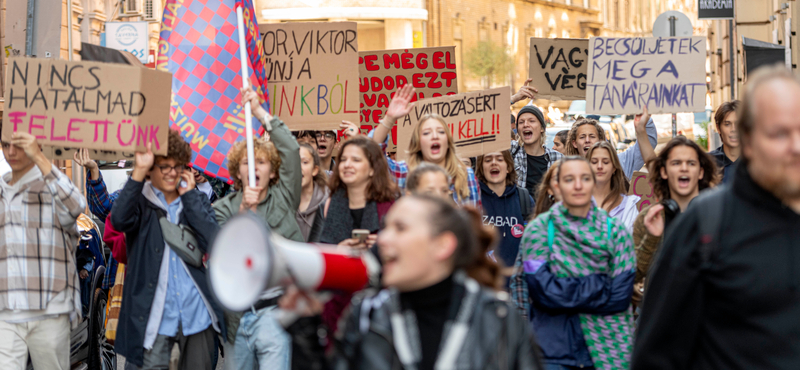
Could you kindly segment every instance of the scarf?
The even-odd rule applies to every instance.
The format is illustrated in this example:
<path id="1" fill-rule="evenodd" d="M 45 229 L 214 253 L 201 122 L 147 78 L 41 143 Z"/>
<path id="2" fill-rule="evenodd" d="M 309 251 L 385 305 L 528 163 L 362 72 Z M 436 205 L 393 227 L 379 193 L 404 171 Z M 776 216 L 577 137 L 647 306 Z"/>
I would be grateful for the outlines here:
<path id="1" fill-rule="evenodd" d="M 610 234 L 607 222 L 608 214 L 603 210 L 593 205 L 586 218 L 577 217 L 570 214 L 566 206 L 559 202 L 543 215 L 548 222 L 552 220 L 554 231 L 552 248 L 548 248 L 548 240 L 543 240 L 544 247 L 534 249 L 533 259 L 549 261 L 551 272 L 560 278 L 569 277 L 579 277 L 595 274 L 607 274 L 611 279 L 635 268 L 634 248 L 629 234 L 615 221 L 611 223 Z M 626 311 L 610 315 L 579 314 L 584 338 L 596 369 L 629 369 L 632 350 L 633 330 L 633 316 L 630 306 Z"/>
<path id="2" fill-rule="evenodd" d="M 353 228 L 353 219 L 351 215 L 346 189 L 340 188 L 335 193 L 330 196 L 330 202 L 326 219 L 322 232 L 320 242 L 328 244 L 337 244 L 346 239 L 350 239 Z M 377 204 L 373 201 L 368 201 L 365 206 L 363 215 L 361 228 L 369 230 L 373 233 L 378 231 L 380 224 Z"/>

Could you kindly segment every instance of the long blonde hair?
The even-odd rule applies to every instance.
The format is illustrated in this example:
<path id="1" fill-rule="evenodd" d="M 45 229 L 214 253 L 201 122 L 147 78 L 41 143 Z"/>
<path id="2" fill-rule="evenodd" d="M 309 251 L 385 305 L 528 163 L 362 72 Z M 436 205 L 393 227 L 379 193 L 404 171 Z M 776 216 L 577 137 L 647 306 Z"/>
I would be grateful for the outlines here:
<path id="1" fill-rule="evenodd" d="M 447 140 L 447 152 L 445 158 L 444 168 L 452 179 L 454 180 L 455 190 L 459 201 L 469 197 L 470 193 L 467 175 L 467 171 L 464 165 L 457 156 L 455 144 L 452 135 L 446 122 L 443 117 L 437 114 L 427 114 L 421 118 L 413 131 L 408 150 L 408 158 L 407 162 L 409 171 L 413 171 L 418 165 L 424 161 L 422 153 L 421 142 L 420 138 L 422 126 L 430 119 L 439 122 L 446 132 Z"/>
<path id="2" fill-rule="evenodd" d="M 609 154 L 612 164 L 615 169 L 615 171 L 610 180 L 610 188 L 611 192 L 607 195 L 605 199 L 600 200 L 600 207 L 603 208 L 607 205 L 614 205 L 622 198 L 622 194 L 627 194 L 629 190 L 629 183 L 625 175 L 616 151 L 612 145 L 606 141 L 600 141 L 594 144 L 593 144 L 586 154 L 586 159 L 591 163 L 592 156 L 595 150 L 605 149 Z M 592 166 L 592 170 L 594 171 L 594 167 Z"/>

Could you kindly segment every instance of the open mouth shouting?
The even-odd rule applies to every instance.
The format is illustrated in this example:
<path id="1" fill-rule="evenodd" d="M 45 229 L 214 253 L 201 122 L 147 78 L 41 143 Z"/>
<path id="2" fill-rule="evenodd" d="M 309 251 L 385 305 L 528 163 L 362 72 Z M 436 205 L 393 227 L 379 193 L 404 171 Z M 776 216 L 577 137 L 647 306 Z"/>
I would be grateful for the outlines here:
<path id="1" fill-rule="evenodd" d="M 533 140 L 533 134 L 534 134 L 532 129 L 523 129 L 522 131 L 522 135 L 523 141 L 527 142 Z"/>
<path id="2" fill-rule="evenodd" d="M 690 185 L 690 178 L 687 176 L 682 176 L 678 178 L 678 183 L 679 187 L 684 188 L 688 188 Z"/>
<path id="3" fill-rule="evenodd" d="M 432 143 L 431 146 L 431 154 L 434 155 L 438 155 L 441 151 L 441 144 L 439 143 Z"/>

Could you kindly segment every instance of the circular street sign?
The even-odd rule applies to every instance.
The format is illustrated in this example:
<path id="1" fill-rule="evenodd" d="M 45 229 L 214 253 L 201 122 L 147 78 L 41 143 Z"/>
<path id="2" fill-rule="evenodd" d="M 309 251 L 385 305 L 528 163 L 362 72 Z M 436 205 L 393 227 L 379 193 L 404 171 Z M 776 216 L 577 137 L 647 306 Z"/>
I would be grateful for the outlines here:
<path id="1" fill-rule="evenodd" d="M 690 19 L 684 14 L 678 11 L 671 10 L 660 14 L 655 21 L 653 25 L 653 37 L 668 37 L 672 36 L 670 33 L 671 24 L 674 23 L 675 32 L 673 36 L 679 36 L 684 37 L 693 35 L 693 26 Z"/>

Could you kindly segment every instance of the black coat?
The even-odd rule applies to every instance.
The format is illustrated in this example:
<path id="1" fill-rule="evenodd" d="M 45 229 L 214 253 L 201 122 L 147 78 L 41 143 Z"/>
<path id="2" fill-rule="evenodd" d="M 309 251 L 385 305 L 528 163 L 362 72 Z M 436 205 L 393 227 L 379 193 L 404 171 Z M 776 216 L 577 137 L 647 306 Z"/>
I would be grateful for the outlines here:
<path id="1" fill-rule="evenodd" d="M 461 348 L 453 370 L 464 369 L 505 370 L 509 369 L 524 370 L 537 370 L 542 369 L 540 354 L 527 324 L 512 304 L 504 300 L 498 299 L 497 294 L 488 290 L 482 290 L 474 303 L 475 307 L 470 320 L 466 338 Z M 336 355 L 332 362 L 335 370 L 387 370 L 403 368 L 395 348 L 392 329 L 391 314 L 392 310 L 386 302 L 375 307 L 376 300 L 381 301 L 380 297 L 372 296 L 370 304 L 364 305 L 361 299 L 354 299 L 351 305 L 351 311 L 343 323 L 342 333 L 338 335 Z M 362 322 L 365 318 L 369 320 L 368 329 L 362 333 Z M 370 306 L 369 312 L 363 312 L 365 306 Z M 460 299 L 450 304 L 462 304 Z"/>
<path id="2" fill-rule="evenodd" d="M 720 190 L 727 198 L 723 207 L 719 243 L 706 264 L 701 264 L 699 220 L 706 208 L 698 198 L 671 224 L 658 257 L 650 273 L 649 282 L 638 329 L 631 368 L 636 370 L 681 369 L 800 369 L 800 244 L 800 215 L 789 208 L 773 195 L 755 183 L 749 174 L 745 162 L 736 167 L 732 184 Z"/>
<path id="3" fill-rule="evenodd" d="M 143 366 L 144 341 L 146 328 L 159 277 L 159 271 L 165 246 L 159 223 L 158 206 L 154 204 L 142 193 L 145 183 L 129 179 L 114 204 L 111 214 L 111 221 L 115 229 L 126 234 L 128 264 L 126 266 L 125 284 L 118 325 L 118 335 L 115 344 L 115 351 L 124 356 L 127 361 L 139 366 Z M 195 232 L 201 249 L 208 251 L 219 228 L 216 222 L 214 212 L 206 195 L 195 189 L 180 196 L 183 207 L 179 222 L 192 228 Z M 223 311 L 211 296 L 204 267 L 196 268 L 187 264 L 188 270 L 201 293 L 212 306 L 221 330 L 225 332 Z"/>

